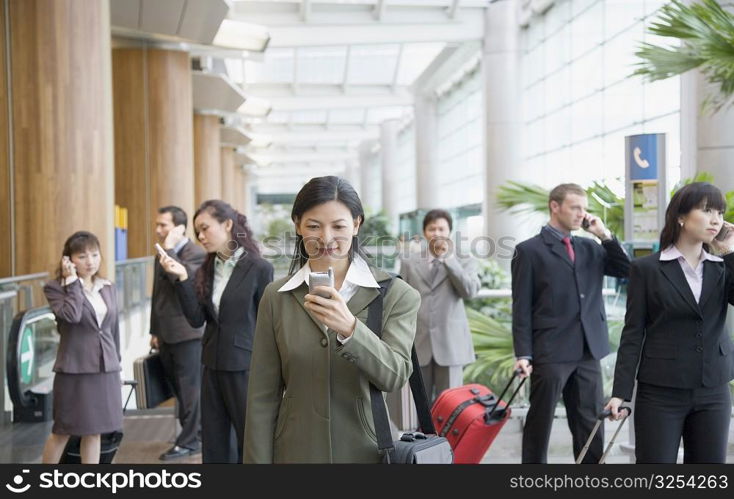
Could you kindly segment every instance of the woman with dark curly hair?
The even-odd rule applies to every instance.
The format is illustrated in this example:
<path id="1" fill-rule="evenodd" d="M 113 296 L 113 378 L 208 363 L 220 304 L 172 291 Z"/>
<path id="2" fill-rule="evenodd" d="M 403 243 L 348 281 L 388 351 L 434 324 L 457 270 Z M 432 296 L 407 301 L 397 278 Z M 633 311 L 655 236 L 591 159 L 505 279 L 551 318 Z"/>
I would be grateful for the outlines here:
<path id="1" fill-rule="evenodd" d="M 202 463 L 242 463 L 248 377 L 250 368 L 253 339 L 259 304 L 265 288 L 273 279 L 273 266 L 262 258 L 245 216 L 222 200 L 208 200 L 201 205 L 194 215 L 194 228 L 197 238 L 208 253 L 208 257 L 192 279 L 184 266 L 166 254 L 161 254 L 160 261 L 164 270 L 178 278 L 176 288 L 183 311 L 192 327 L 200 327 L 206 323 L 206 327 L 202 340 L 202 359 L 203 367 L 201 405 L 202 417 Z"/>

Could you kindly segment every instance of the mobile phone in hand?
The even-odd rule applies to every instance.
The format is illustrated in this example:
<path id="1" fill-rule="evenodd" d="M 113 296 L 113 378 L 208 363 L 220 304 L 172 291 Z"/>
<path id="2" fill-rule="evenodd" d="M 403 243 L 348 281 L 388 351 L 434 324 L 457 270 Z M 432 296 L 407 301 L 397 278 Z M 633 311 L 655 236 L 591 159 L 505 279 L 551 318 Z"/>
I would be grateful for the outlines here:
<path id="1" fill-rule="evenodd" d="M 728 237 L 730 230 L 729 226 L 725 224 L 724 224 L 721 229 L 719 233 L 714 238 L 718 241 L 723 241 Z"/>
<path id="2" fill-rule="evenodd" d="M 321 292 L 316 292 L 315 289 L 318 286 L 323 286 L 334 287 L 334 274 L 333 270 L 330 266 L 327 272 L 311 272 L 309 275 L 309 294 L 314 294 L 326 298 L 331 298 L 331 295 Z"/>
<path id="3" fill-rule="evenodd" d="M 167 255 L 166 251 L 163 249 L 159 243 L 155 243 L 155 248 L 161 256 L 166 255 Z"/>
<path id="4" fill-rule="evenodd" d="M 588 230 L 590 226 L 590 223 L 588 218 L 586 216 L 582 221 L 582 227 L 584 230 Z"/>

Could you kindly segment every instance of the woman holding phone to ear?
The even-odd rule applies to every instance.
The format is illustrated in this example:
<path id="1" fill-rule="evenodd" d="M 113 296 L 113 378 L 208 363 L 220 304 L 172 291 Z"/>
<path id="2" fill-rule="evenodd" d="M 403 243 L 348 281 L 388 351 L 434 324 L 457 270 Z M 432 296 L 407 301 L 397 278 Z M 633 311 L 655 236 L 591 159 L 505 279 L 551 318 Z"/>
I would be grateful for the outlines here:
<path id="1" fill-rule="evenodd" d="M 612 413 L 611 419 L 620 419 L 619 406 L 626 400 L 631 400 L 636 378 L 637 392 L 635 403 L 635 450 L 637 463 L 676 463 L 681 437 L 684 444 L 684 463 L 725 463 L 731 412 L 729 381 L 734 378 L 733 345 L 725 325 L 728 303 L 734 304 L 734 232 L 731 225 L 722 220 L 727 204 L 720 190 L 708 183 L 692 183 L 681 188 L 672 198 L 666 212 L 665 225 L 660 237 L 661 251 L 632 262 L 628 288 L 627 309 L 615 371 L 613 397 L 606 406 Z M 722 230 L 728 231 L 722 241 L 715 238 Z"/>
<path id="2" fill-rule="evenodd" d="M 60 337 L 60 342 L 54 367 L 53 406 L 54 425 L 43 451 L 43 464 L 55 464 L 59 462 L 70 435 L 81 436 L 81 462 L 86 465 L 99 463 L 101 442 L 100 434 L 122 430 L 122 418 L 120 349 L 119 328 L 115 288 L 111 282 L 101 277 L 99 272 L 101 261 L 100 245 L 96 235 L 81 230 L 73 234 L 65 242 L 62 257 L 56 279 L 48 281 L 44 287 L 44 293 L 55 316 Z"/>
<path id="3" fill-rule="evenodd" d="M 384 392 L 396 391 L 406 383 L 412 370 L 411 355 L 420 297 L 416 291 L 400 279 L 394 279 L 384 298 L 382 337 L 378 336 L 365 325 L 369 305 L 380 293 L 380 283 L 391 279 L 390 275 L 369 265 L 359 246 L 358 233 L 365 216 L 359 198 L 350 184 L 338 176 L 312 178 L 296 196 L 291 216 L 297 236 L 297 245 L 288 276 L 272 283 L 265 291 L 258 316 L 248 395 L 248 412 L 245 430 L 245 463 L 380 463 L 370 403 L 370 382 Z M 319 286 L 309 293 L 309 275 L 313 272 L 326 272 L 333 268 L 334 287 Z"/>
<path id="4" fill-rule="evenodd" d="M 165 271 L 177 276 L 176 290 L 184 313 L 192 327 L 206 326 L 202 341 L 202 360 L 203 366 L 201 403 L 202 463 L 241 463 L 243 446 L 248 378 L 251 364 L 252 346 L 258 307 L 265 288 L 273 280 L 273 266 L 262 258 L 245 216 L 221 200 L 207 200 L 200 206 L 193 217 L 195 234 L 209 255 L 194 276 L 190 276 L 183 265 L 166 254 L 160 254 L 160 262 Z"/>

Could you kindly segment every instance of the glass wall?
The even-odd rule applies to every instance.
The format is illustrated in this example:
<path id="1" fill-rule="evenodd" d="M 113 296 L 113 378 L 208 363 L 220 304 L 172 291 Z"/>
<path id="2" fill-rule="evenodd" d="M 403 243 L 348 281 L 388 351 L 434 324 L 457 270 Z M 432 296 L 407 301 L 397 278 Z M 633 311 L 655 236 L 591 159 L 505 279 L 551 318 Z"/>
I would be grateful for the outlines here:
<path id="1" fill-rule="evenodd" d="M 482 84 L 481 73 L 477 67 L 474 72 L 452 88 L 439 99 L 437 107 L 438 118 L 439 160 L 439 179 L 440 191 L 437 195 L 437 204 L 445 208 L 452 208 L 482 202 L 484 179 L 483 173 L 485 162 L 483 148 L 484 140 Z"/>
<path id="2" fill-rule="evenodd" d="M 529 27 L 522 32 L 523 115 L 524 129 L 522 151 L 524 161 L 537 173 L 537 182 L 549 186 L 564 181 L 574 181 L 585 185 L 602 178 L 614 185 L 613 179 L 623 177 L 625 169 L 624 136 L 642 133 L 667 133 L 668 182 L 673 185 L 680 177 L 680 78 L 675 78 L 648 84 L 638 77 L 628 77 L 634 71 L 635 51 L 642 41 L 659 43 L 660 39 L 646 33 L 646 29 L 665 0 L 557 0 L 556 4 L 540 18 L 533 18 Z M 619 190 L 623 192 L 623 183 L 617 183 Z"/>

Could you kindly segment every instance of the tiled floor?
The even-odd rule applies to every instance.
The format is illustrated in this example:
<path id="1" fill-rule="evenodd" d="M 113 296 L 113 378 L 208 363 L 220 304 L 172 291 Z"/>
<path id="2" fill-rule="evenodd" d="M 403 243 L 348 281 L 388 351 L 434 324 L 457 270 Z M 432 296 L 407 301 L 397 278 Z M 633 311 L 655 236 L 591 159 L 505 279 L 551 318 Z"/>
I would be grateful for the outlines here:
<path id="1" fill-rule="evenodd" d="M 152 464 L 161 463 L 157 457 L 171 446 L 176 429 L 176 424 L 172 412 L 162 414 L 140 414 L 126 415 L 124 423 L 124 438 L 114 461 L 119 464 Z M 51 422 L 30 424 L 14 424 L 0 428 L 0 463 L 40 463 L 41 455 L 44 442 L 51 429 Z M 514 417 L 504 427 L 482 461 L 486 464 L 499 463 L 507 464 L 520 463 L 522 430 L 522 420 Z M 557 418 L 554 423 L 548 457 L 549 463 L 572 463 L 571 438 L 565 418 Z M 620 433 L 617 444 L 612 450 L 607 460 L 610 464 L 631 462 L 630 454 L 622 450 L 629 437 L 628 427 L 624 427 Z M 734 423 L 730 430 L 728 463 L 734 463 Z M 168 462 L 197 464 L 201 462 L 201 455 L 199 454 Z M 617 423 L 606 423 L 605 428 L 606 442 L 610 438 L 616 428 Z"/>

